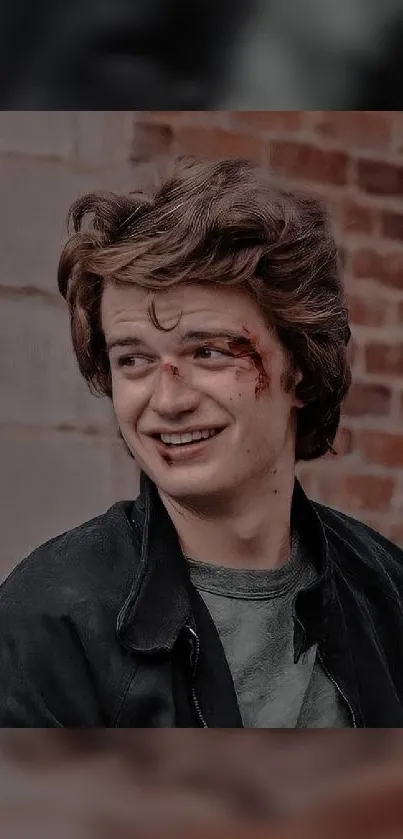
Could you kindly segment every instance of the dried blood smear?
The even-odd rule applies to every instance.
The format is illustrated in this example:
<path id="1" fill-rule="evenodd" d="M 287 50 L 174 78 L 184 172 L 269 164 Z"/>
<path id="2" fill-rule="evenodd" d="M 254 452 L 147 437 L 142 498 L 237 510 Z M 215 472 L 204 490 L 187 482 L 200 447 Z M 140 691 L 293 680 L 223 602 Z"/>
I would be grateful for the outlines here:
<path id="1" fill-rule="evenodd" d="M 181 376 L 180 375 L 178 367 L 169 363 L 167 363 L 163 365 L 162 370 L 164 372 L 170 372 L 173 376 L 177 377 Z"/>
<path id="2" fill-rule="evenodd" d="M 249 358 L 253 364 L 257 372 L 255 391 L 255 396 L 259 397 L 263 392 L 269 388 L 270 382 L 269 376 L 264 368 L 262 356 L 258 348 L 258 339 L 252 337 L 248 329 L 244 327 L 246 336 L 232 339 L 229 343 L 230 350 L 238 357 Z"/>
<path id="3" fill-rule="evenodd" d="M 270 382 L 269 376 L 264 368 L 262 355 L 258 348 L 259 343 L 257 337 L 252 337 L 248 329 L 244 326 L 245 337 L 237 337 L 228 341 L 228 348 L 236 357 L 249 359 L 255 367 L 257 374 L 255 388 L 255 396 L 259 397 L 264 391 L 268 389 Z M 171 363 L 167 363 L 162 366 L 162 371 L 170 373 L 176 377 L 180 377 L 179 368 Z"/>

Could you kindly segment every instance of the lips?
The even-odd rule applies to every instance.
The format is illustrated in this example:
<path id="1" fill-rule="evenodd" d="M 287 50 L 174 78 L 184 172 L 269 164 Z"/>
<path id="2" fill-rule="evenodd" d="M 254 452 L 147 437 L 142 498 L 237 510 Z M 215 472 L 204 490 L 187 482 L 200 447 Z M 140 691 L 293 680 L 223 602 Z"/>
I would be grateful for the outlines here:
<path id="1" fill-rule="evenodd" d="M 191 432 L 173 433 L 162 433 L 160 436 L 163 442 L 168 445 L 175 445 L 190 444 L 199 441 L 203 439 L 207 439 L 213 436 L 217 433 L 217 429 L 212 428 L 208 430 L 199 430 Z"/>
<path id="2" fill-rule="evenodd" d="M 173 463 L 191 460 L 203 455 L 220 435 L 224 429 L 216 429 L 216 434 L 205 439 L 201 439 L 193 442 L 173 444 L 169 444 L 162 441 L 159 436 L 154 436 L 154 442 L 157 450 L 168 463 Z"/>
<path id="3" fill-rule="evenodd" d="M 209 426 L 203 426 L 205 427 L 198 426 L 176 429 L 161 428 L 148 431 L 143 431 L 143 433 L 147 433 L 149 436 L 156 437 L 160 438 L 162 434 L 167 435 L 172 435 L 176 434 L 181 435 L 190 433 L 191 434 L 199 432 L 217 431 L 221 431 L 225 426 L 217 426 L 211 425 Z"/>

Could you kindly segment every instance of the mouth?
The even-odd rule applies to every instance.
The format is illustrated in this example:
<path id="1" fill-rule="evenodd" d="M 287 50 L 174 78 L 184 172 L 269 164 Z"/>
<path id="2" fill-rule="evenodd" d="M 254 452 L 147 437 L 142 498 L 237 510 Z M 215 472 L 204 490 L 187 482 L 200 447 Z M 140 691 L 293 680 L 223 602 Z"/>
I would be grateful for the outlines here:
<path id="1" fill-rule="evenodd" d="M 216 438 L 222 434 L 224 428 L 214 428 L 207 431 L 181 434 L 155 434 L 150 436 L 155 442 L 157 449 L 168 462 L 173 462 L 185 460 L 197 456 L 202 453 L 211 446 Z"/>

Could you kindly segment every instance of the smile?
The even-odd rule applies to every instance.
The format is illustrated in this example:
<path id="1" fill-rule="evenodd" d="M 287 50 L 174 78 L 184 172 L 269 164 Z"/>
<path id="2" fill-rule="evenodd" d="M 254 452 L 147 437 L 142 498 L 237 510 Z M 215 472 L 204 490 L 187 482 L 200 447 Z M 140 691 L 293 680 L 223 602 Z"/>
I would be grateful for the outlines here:
<path id="1" fill-rule="evenodd" d="M 162 434 L 154 435 L 154 442 L 158 451 L 167 462 L 171 464 L 202 457 L 209 448 L 214 445 L 214 441 L 223 432 L 223 428 L 191 432 L 187 432 L 182 434 Z"/>
<path id="2" fill-rule="evenodd" d="M 207 439 L 218 434 L 218 429 L 206 429 L 204 430 L 198 430 L 191 432 L 186 432 L 181 434 L 175 433 L 170 434 L 166 433 L 160 435 L 161 440 L 166 444 L 174 446 L 192 443 Z"/>

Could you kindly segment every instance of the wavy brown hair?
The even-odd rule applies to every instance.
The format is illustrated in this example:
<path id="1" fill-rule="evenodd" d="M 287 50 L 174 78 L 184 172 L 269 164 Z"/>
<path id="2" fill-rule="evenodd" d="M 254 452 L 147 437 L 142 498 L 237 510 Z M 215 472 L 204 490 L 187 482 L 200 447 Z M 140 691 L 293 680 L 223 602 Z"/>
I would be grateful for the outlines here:
<path id="1" fill-rule="evenodd" d="M 340 274 L 338 253 L 327 213 L 316 200 L 281 189 L 274 185 L 265 169 L 246 159 L 207 161 L 192 157 L 181 157 L 176 159 L 157 185 L 138 194 L 92 193 L 79 198 L 70 208 L 68 220 L 74 231 L 62 252 L 58 271 L 58 285 L 69 306 L 72 340 L 79 368 L 92 391 L 112 397 L 110 368 L 101 321 L 101 298 L 105 283 L 132 284 L 156 291 L 191 283 L 234 286 L 245 290 L 256 300 L 270 327 L 274 328 L 293 364 L 304 375 L 295 392 L 305 405 L 298 412 L 296 440 L 296 460 L 312 460 L 331 450 L 340 419 L 340 407 L 352 380 L 346 354 L 350 333 Z M 151 303 L 150 318 L 156 327 L 155 309 Z"/>

